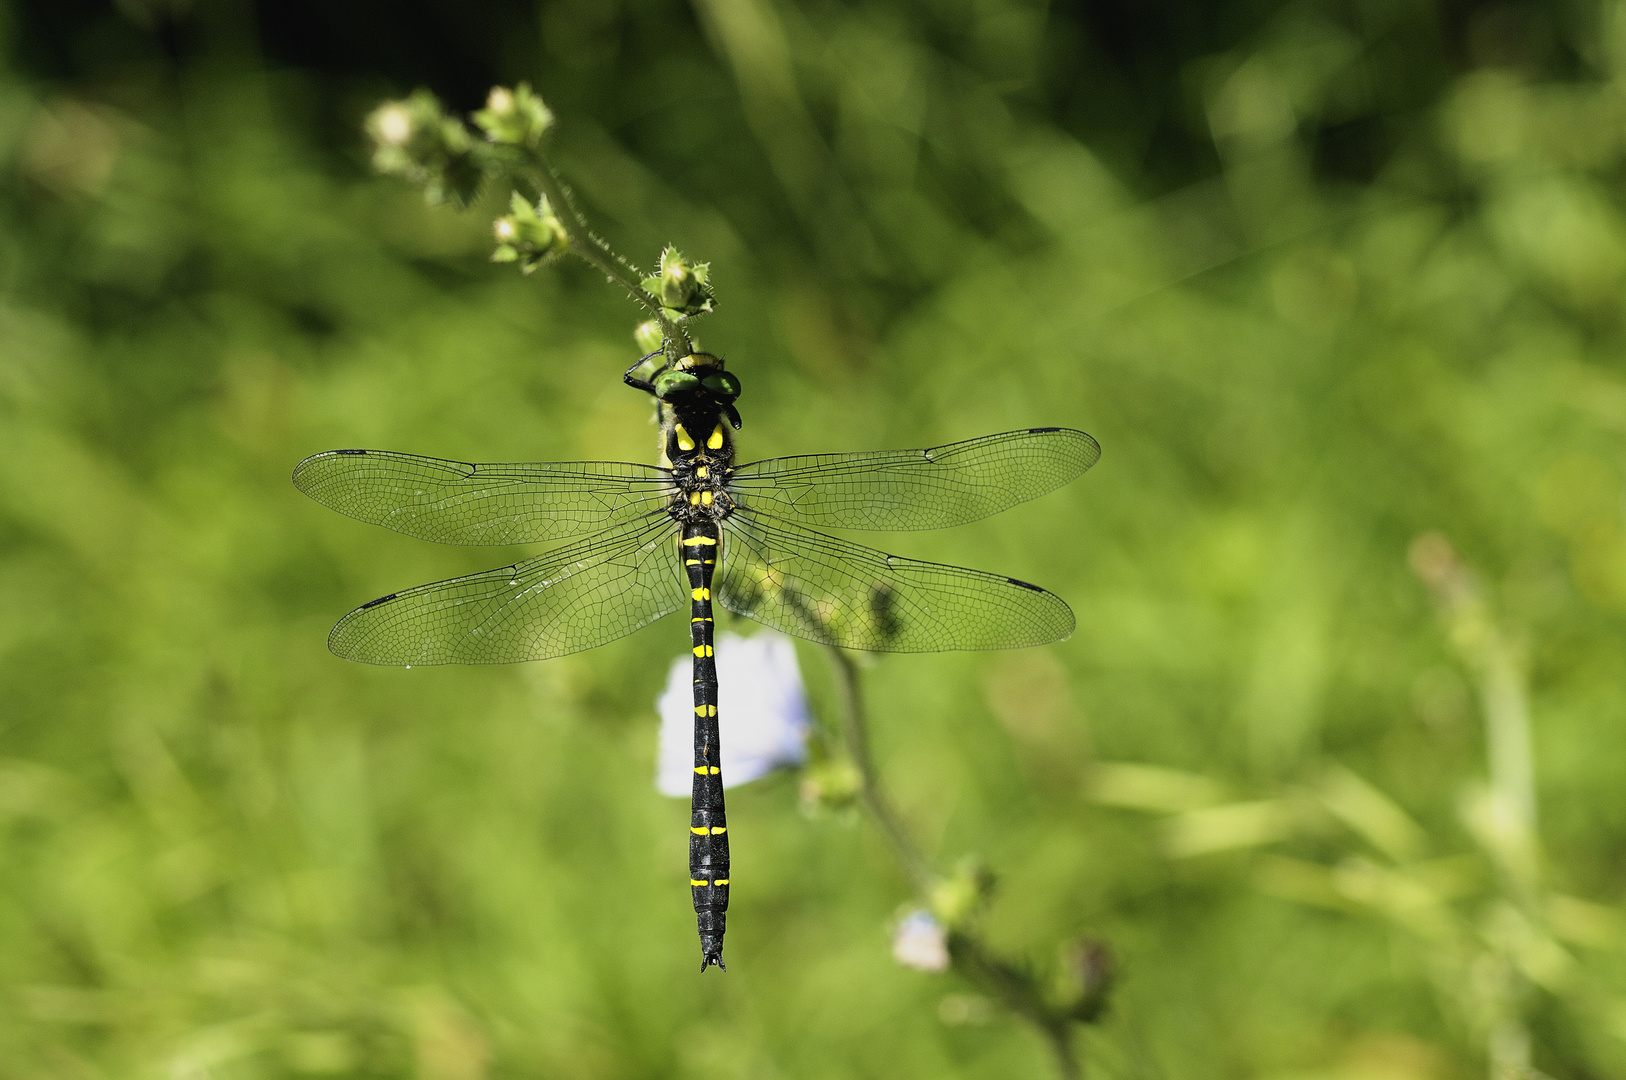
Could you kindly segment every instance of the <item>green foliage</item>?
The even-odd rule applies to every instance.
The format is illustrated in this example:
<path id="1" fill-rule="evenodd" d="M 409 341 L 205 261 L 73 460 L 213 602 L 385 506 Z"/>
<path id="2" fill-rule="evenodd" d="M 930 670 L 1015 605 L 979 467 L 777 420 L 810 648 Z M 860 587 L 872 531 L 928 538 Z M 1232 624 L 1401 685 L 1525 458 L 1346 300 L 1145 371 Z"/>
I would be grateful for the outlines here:
<path id="1" fill-rule="evenodd" d="M 876 762 L 903 818 L 942 866 L 975 852 L 998 879 L 976 924 L 1080 1015 L 1108 1007 L 1078 1046 L 1093 1075 L 1445 1080 L 1531 1066 L 1559 1080 L 1626 1073 L 1625 785 L 1626 228 L 1620 15 L 1611 5 L 1552 8 L 1544 41 L 1474 22 L 1470 70 L 1453 72 L 1432 5 L 1293 5 L 1156 85 L 1157 124 L 1131 110 L 1082 125 L 1046 96 L 1062 16 L 1022 2 L 821 6 L 703 1 L 689 7 L 550 4 L 534 84 L 568 122 L 547 135 L 561 168 L 623 251 L 677 244 L 710 260 L 727 303 L 705 341 L 750 386 L 744 456 L 925 445 L 1028 424 L 1078 425 L 1106 447 L 1101 465 L 1066 491 L 959 531 L 879 538 L 884 549 L 1033 579 L 1070 600 L 1081 626 L 1069 643 L 1010 655 L 885 657 L 866 672 Z M 382 671 L 337 662 L 322 645 L 337 615 L 392 588 L 496 565 L 524 553 L 433 548 L 339 518 L 297 495 L 287 471 L 312 450 L 372 445 L 470 460 L 652 459 L 648 404 L 617 381 L 632 354 L 624 298 L 581 267 L 523 277 L 486 262 L 505 190 L 456 215 L 324 148 L 377 87 L 324 114 L 316 75 L 257 64 L 201 3 L 195 55 L 84 46 L 73 78 L 4 71 L 0 98 L 0 425 L 0 1077 L 1044 1076 L 1043 1044 L 968 984 L 896 965 L 886 935 L 912 886 L 861 819 L 797 809 L 852 799 L 850 774 L 770 779 L 729 796 L 737 866 L 728 976 L 695 981 L 683 849 L 686 808 L 653 793 L 654 699 L 684 636 L 664 623 L 601 651 L 520 668 Z M 439 110 L 410 97 L 407 131 L 462 178 L 478 163 Z M 1207 152 L 1185 171 L 1149 164 L 1171 127 Z M 612 66 L 651 36 L 640 70 Z"/>

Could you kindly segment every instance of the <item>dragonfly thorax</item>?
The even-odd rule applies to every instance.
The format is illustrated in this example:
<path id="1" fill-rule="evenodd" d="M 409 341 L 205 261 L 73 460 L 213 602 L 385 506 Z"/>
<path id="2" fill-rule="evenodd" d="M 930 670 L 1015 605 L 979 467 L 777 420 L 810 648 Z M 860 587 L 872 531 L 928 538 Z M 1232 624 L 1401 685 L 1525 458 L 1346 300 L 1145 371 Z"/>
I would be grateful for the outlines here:
<path id="1" fill-rule="evenodd" d="M 674 490 L 667 512 L 681 523 L 722 520 L 732 512 L 734 504 L 726 489 L 733 465 L 734 448 L 728 427 L 717 414 L 699 415 L 691 413 L 682 419 L 675 417 L 666 426 L 663 441 L 670 466 Z M 697 431 L 692 433 L 686 420 L 696 424 Z M 712 425 L 708 431 L 703 425 L 708 422 Z"/>
<path id="2" fill-rule="evenodd" d="M 715 408 L 685 409 L 668 407 L 664 412 L 661 449 L 668 463 L 676 470 L 680 462 L 691 460 L 698 464 L 717 464 L 726 467 L 731 466 L 734 458 L 734 447 L 730 427 Z"/>

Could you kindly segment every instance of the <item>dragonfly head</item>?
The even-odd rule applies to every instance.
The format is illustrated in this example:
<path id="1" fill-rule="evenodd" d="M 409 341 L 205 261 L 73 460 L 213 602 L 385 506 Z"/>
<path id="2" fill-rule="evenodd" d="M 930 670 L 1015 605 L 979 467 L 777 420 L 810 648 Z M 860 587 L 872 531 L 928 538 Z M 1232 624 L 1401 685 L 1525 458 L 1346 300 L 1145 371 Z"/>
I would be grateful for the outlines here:
<path id="1" fill-rule="evenodd" d="M 733 402 L 740 396 L 742 387 L 737 376 L 725 370 L 721 358 L 705 353 L 693 353 L 658 373 L 652 381 L 656 397 L 680 413 L 707 411 L 726 416 L 734 428 L 738 429 L 742 423 Z"/>

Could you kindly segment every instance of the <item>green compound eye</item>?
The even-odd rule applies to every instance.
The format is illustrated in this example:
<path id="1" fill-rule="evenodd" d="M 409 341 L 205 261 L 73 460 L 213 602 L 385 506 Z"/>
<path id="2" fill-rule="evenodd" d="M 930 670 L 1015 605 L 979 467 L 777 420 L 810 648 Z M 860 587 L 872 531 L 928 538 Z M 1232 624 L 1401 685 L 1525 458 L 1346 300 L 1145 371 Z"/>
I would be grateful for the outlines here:
<path id="1" fill-rule="evenodd" d="M 739 397 L 741 393 L 741 385 L 738 379 L 733 374 L 726 372 L 716 372 L 705 377 L 700 383 L 703 387 L 718 397 L 732 399 Z"/>
<path id="2" fill-rule="evenodd" d="M 673 397 L 697 393 L 701 386 L 701 380 L 689 372 L 667 370 L 657 375 L 653 382 L 657 396 L 663 400 L 669 400 Z"/>

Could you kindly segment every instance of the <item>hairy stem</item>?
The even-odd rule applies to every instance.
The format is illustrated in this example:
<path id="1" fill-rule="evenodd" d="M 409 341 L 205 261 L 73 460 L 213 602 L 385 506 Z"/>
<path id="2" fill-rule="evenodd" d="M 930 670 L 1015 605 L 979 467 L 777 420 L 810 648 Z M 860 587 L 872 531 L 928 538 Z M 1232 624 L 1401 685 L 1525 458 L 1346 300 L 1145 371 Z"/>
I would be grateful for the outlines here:
<path id="1" fill-rule="evenodd" d="M 909 835 L 883 789 L 870 752 L 867 723 L 856 664 L 851 654 L 832 646 L 828 649 L 841 701 L 841 730 L 846 752 L 860 776 L 859 801 L 874 820 L 922 899 L 929 900 L 937 877 Z M 1031 1023 L 1048 1042 L 1062 1080 L 1080 1080 L 1083 1074 L 1072 1044 L 1070 1018 L 1051 1007 L 1033 974 L 993 955 L 977 936 L 962 928 L 949 934 L 949 951 L 952 965 L 991 996 L 1002 1002 L 1009 1010 Z"/>
<path id="2" fill-rule="evenodd" d="M 570 250 L 626 289 L 647 308 L 660 325 L 670 358 L 680 358 L 693 350 L 690 341 L 682 327 L 667 316 L 659 300 L 644 289 L 636 271 L 600 238 L 591 231 L 549 163 L 538 151 L 535 160 L 525 172 L 527 179 L 548 199 L 570 239 Z"/>

